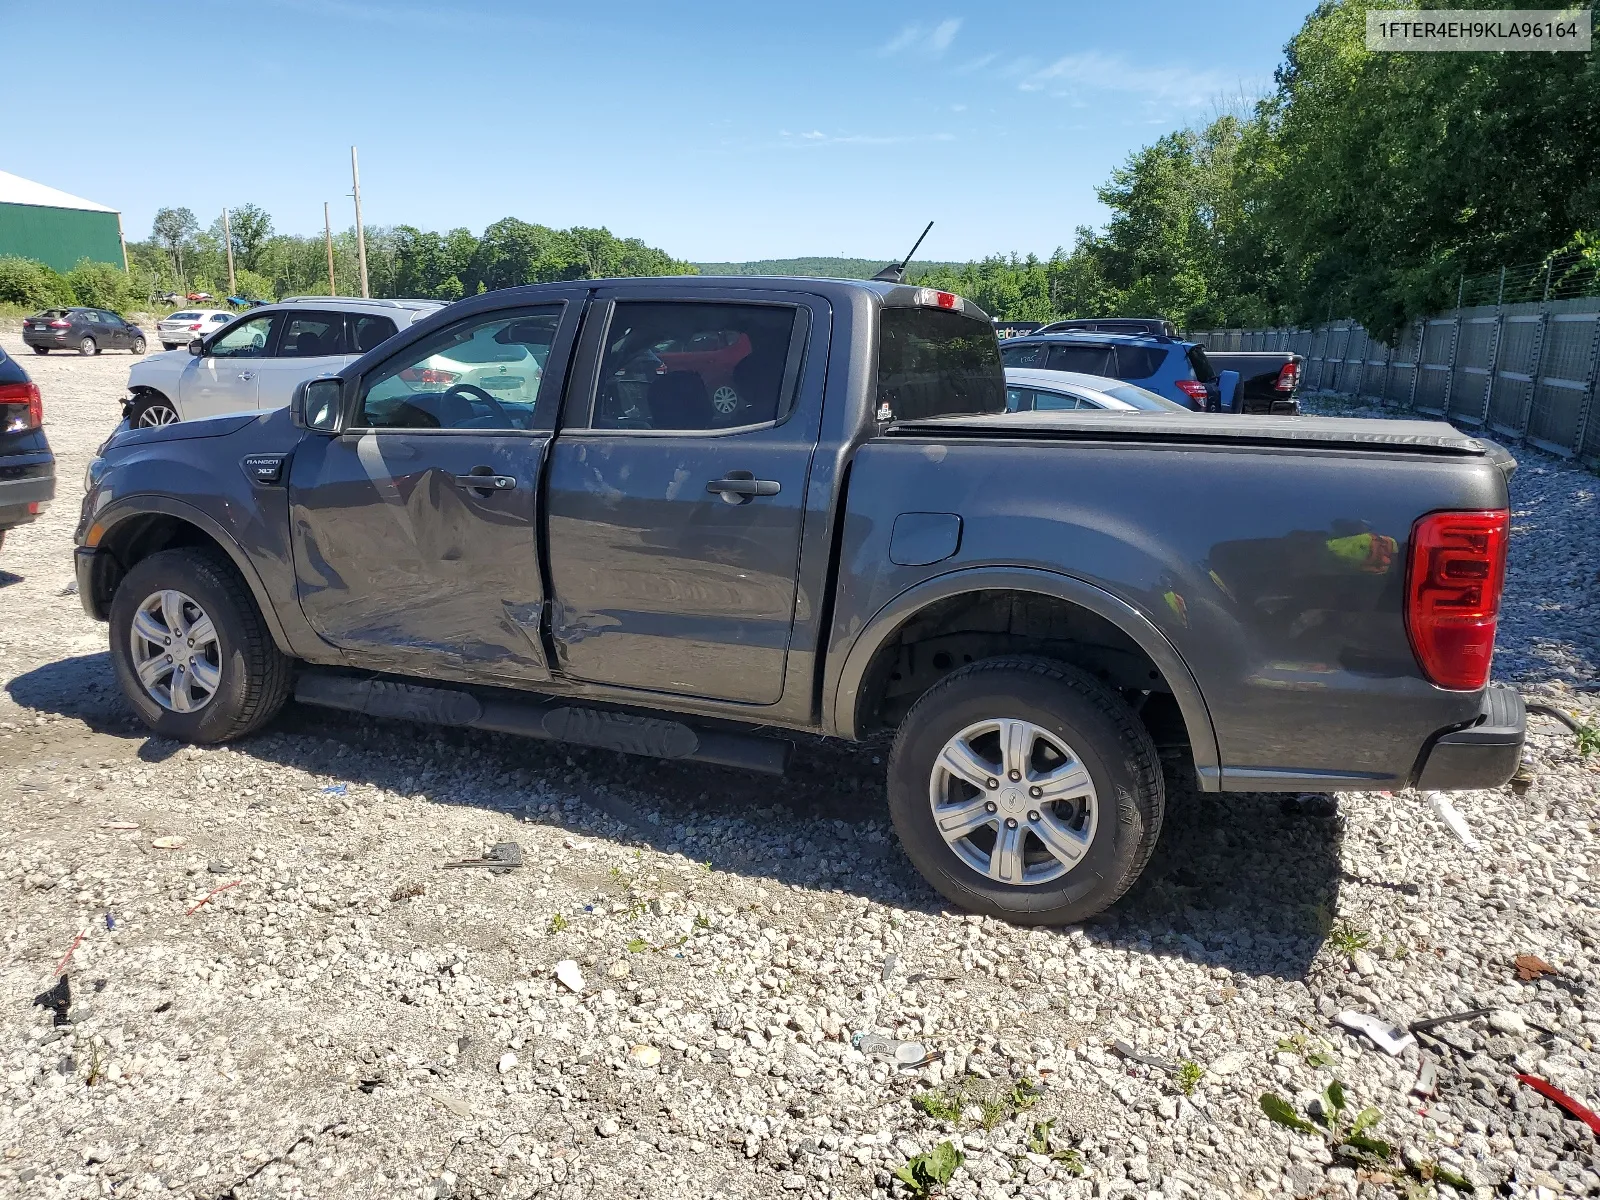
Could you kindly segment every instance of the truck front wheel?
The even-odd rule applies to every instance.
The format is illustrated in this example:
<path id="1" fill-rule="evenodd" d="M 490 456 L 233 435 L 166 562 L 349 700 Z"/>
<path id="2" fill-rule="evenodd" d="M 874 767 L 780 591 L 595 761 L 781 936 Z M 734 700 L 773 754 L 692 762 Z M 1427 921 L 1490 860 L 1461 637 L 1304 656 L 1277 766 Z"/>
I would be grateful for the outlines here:
<path id="1" fill-rule="evenodd" d="M 193 547 L 162 551 L 136 563 L 118 586 L 110 611 L 110 649 L 121 690 L 141 720 L 159 735 L 200 744 L 222 743 L 251 733 L 271 719 L 284 703 L 290 687 L 291 661 L 276 648 L 252 596 L 232 565 L 217 553 Z"/>
<path id="2" fill-rule="evenodd" d="M 951 673 L 920 698 L 900 726 L 889 765 L 888 796 L 892 818 L 909 858 L 933 887 L 960 908 L 1025 924 L 1050 925 L 1080 922 L 1108 908 L 1127 891 L 1148 862 L 1159 835 L 1166 797 L 1156 749 L 1145 727 L 1116 692 L 1077 668 L 1048 659 L 1018 656 L 984 660 Z"/>

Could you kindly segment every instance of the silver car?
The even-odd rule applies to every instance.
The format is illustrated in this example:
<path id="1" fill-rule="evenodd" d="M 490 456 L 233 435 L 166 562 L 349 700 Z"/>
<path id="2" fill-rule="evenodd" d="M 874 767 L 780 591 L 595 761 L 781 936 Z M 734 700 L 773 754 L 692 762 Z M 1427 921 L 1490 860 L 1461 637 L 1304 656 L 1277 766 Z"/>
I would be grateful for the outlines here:
<path id="1" fill-rule="evenodd" d="M 1005 369 L 1008 412 L 1094 410 L 1125 412 L 1170 412 L 1189 413 L 1190 410 L 1147 389 L 1113 378 L 1077 372 L 1032 368 L 1009 367 Z"/>

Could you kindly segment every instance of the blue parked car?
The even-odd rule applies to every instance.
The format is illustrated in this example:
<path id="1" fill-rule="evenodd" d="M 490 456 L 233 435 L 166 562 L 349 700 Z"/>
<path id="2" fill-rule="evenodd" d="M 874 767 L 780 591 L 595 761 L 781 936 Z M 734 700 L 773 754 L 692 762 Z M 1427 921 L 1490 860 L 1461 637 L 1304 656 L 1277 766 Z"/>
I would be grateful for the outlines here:
<path id="1" fill-rule="evenodd" d="M 1007 367 L 1068 371 L 1110 377 L 1133 383 L 1193 410 L 1211 412 L 1232 411 L 1240 380 L 1237 371 L 1215 372 L 1208 361 L 1203 346 L 1162 335 L 1072 332 L 1035 334 L 1007 339 L 1001 344 L 1001 361 Z"/>

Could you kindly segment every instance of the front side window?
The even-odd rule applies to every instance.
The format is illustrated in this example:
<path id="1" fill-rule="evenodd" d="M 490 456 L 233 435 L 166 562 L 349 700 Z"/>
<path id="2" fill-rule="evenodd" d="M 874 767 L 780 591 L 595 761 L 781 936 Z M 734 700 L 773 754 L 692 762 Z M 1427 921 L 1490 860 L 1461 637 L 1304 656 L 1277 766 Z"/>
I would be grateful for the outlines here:
<path id="1" fill-rule="evenodd" d="M 265 315 L 242 322 L 222 332 L 211 345 L 207 355 L 213 357 L 242 358 L 263 356 L 269 343 L 275 316 Z"/>
<path id="2" fill-rule="evenodd" d="M 888 307 L 881 309 L 876 411 L 879 420 L 919 420 L 943 416 L 1002 412 L 1006 410 L 1006 390 L 998 340 L 991 325 L 954 312 L 934 308 Z"/>
<path id="3" fill-rule="evenodd" d="M 790 361 L 798 310 L 792 306 L 679 302 L 619 302 L 615 306 L 607 333 L 591 427 L 656 431 L 708 431 L 771 423 L 786 416 L 795 386 Z"/>
<path id="4" fill-rule="evenodd" d="M 344 322 L 342 314 L 323 312 L 295 312 L 287 317 L 277 353 L 277 357 L 306 358 L 344 354 Z"/>
<path id="5" fill-rule="evenodd" d="M 1033 393 L 1028 389 L 1010 387 L 1006 388 L 1006 412 L 1030 411 L 1033 406 Z"/>
<path id="6" fill-rule="evenodd" d="M 561 316 L 561 304 L 483 315 L 435 333 L 383 365 L 366 380 L 359 424 L 368 428 L 533 430 L 535 410 L 545 366 Z"/>

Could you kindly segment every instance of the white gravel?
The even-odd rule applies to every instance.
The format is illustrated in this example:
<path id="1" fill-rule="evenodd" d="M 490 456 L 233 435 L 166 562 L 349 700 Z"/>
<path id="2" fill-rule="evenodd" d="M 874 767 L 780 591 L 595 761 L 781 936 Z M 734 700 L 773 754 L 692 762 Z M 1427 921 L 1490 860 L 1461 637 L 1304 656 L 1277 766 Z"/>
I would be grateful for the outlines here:
<path id="1" fill-rule="evenodd" d="M 190 1197 L 858 1197 L 908 1194 L 889 1172 L 946 1139 L 967 1155 L 948 1187 L 955 1197 L 1389 1195 L 1401 1184 L 1333 1162 L 1320 1140 L 1269 1124 L 1256 1101 L 1269 1088 L 1302 1105 L 1335 1076 L 1420 1172 L 1434 1161 L 1471 1178 L 1480 1197 L 1579 1195 L 1600 1191 L 1594 1136 L 1513 1078 L 1526 1069 L 1600 1109 L 1600 902 L 1600 754 L 1581 760 L 1567 731 L 1540 718 L 1529 743 L 1533 788 L 1454 796 L 1481 848 L 1468 854 L 1420 794 L 1309 798 L 1179 795 L 1146 879 L 1112 915 L 1085 928 L 1021 930 L 948 912 L 905 864 L 886 823 L 880 748 L 807 743 L 786 781 L 291 708 L 264 736 L 210 751 L 146 738 L 117 699 L 100 627 L 70 597 L 70 538 L 83 463 L 114 422 L 127 356 L 95 358 L 24 359 L 42 387 L 63 489 L 49 516 L 14 535 L 0 559 L 0 1057 L 0 1194 L 48 1198 L 156 1193 Z M 1563 686 L 1595 678 L 1595 477 L 1529 454 L 1514 484 L 1517 524 L 1501 672 L 1600 723 L 1600 704 Z M 1389 1057 L 1331 1020 L 1349 1008 L 1399 1021 L 1473 1008 L 1495 1015 L 1438 1030 L 1439 1098 L 1408 1097 L 1424 1048 Z M 935 1061 L 901 1074 L 851 1048 L 859 1031 L 923 1043 Z M 521 843 L 529 864 L 506 874 L 440 868 L 502 840 Z M 1163 1070 L 1118 1057 L 1115 1040 L 1144 1055 L 1197 1065 L 1190 1095 Z M 36 1005 L 72 946 L 67 1010 Z M 1561 975 L 1519 983 L 1511 959 L 1535 953 Z M 911 1103 L 930 1090 L 960 1113 L 935 1119 Z"/>

